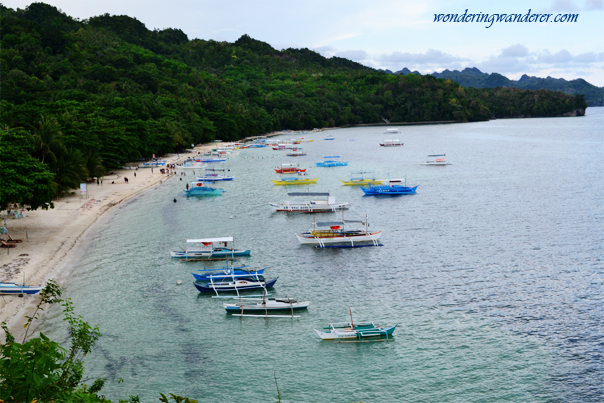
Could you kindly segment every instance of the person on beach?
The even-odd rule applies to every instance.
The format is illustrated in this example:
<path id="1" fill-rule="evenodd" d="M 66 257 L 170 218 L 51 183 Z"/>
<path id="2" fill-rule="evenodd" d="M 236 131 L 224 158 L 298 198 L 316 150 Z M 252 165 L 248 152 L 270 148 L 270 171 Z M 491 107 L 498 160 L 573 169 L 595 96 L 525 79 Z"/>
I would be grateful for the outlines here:
<path id="1" fill-rule="evenodd" d="M 98 178 L 97 177 L 97 181 L 95 182 L 97 182 L 97 186 L 101 185 L 100 184 L 100 182 Z"/>
<path id="2" fill-rule="evenodd" d="M 126 177 L 124 177 L 125 182 L 128 183 L 128 178 Z"/>
<path id="3" fill-rule="evenodd" d="M 186 187 L 187 192 L 189 189 L 189 185 L 187 182 Z"/>
<path id="4" fill-rule="evenodd" d="M 134 172 L 134 176 L 136 179 L 136 172 Z"/>
<path id="5" fill-rule="evenodd" d="M 151 168 L 151 171 L 153 175 L 153 168 Z"/>
<path id="6" fill-rule="evenodd" d="M 103 180 L 102 179 L 100 181 L 102 187 L 103 183 Z"/>

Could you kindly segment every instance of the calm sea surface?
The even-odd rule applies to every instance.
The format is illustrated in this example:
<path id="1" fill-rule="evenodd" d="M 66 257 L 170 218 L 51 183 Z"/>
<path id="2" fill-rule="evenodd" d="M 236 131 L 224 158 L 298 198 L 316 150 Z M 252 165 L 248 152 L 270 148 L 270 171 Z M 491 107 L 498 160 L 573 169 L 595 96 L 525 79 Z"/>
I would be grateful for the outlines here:
<path id="1" fill-rule="evenodd" d="M 120 207 L 90 234 L 81 253 L 72 261 L 72 274 L 66 282 L 66 294 L 74 300 L 77 313 L 100 328 L 103 335 L 86 361 L 89 377 L 107 377 L 106 396 L 112 400 L 138 394 L 143 402 L 157 401 L 159 392 L 170 392 L 209 402 L 275 402 L 277 397 L 275 373 L 283 402 L 604 402 L 604 173 L 603 108 L 589 108 L 587 117 L 569 118 L 497 120 L 483 123 L 400 127 L 404 147 L 380 148 L 384 128 L 350 128 L 306 135 L 316 141 L 302 145 L 309 155 L 295 159 L 269 148 L 243 150 L 224 164 L 236 180 L 219 185 L 227 192 L 215 198 L 186 198 L 181 194 L 186 182 L 173 179 Z M 252 248 L 252 257 L 240 261 L 279 277 L 273 295 L 310 299 L 312 306 L 297 319 L 234 318 L 226 315 L 220 301 L 196 292 L 190 272 L 203 267 L 223 267 L 223 262 L 185 263 L 169 258 L 169 251 L 181 249 L 186 238 L 234 236 L 238 247 Z M 351 203 L 346 218 L 369 216 L 370 229 L 383 230 L 382 247 L 320 250 L 299 244 L 294 234 L 308 229 L 313 216 L 276 214 L 267 202 L 286 200 L 285 192 L 300 189 L 273 185 L 275 165 L 295 161 L 308 168 L 332 152 L 340 154 L 349 167 L 309 168 L 310 176 L 320 178 L 312 191 L 332 191 L 337 200 Z M 398 325 L 393 342 L 340 344 L 320 341 L 312 329 L 347 319 L 350 306 L 355 319 Z M 408 184 L 419 184 L 417 195 L 391 198 L 364 197 L 360 188 L 341 186 L 351 170 L 374 169 L 378 177 L 407 178 Z M 43 331 L 53 338 L 64 339 L 60 310 L 53 309 Z M 452 165 L 441 167 L 419 165 L 428 154 L 445 152 Z M 335 141 L 323 141 L 328 134 L 335 135 Z M 339 217 L 328 213 L 319 219 Z"/>

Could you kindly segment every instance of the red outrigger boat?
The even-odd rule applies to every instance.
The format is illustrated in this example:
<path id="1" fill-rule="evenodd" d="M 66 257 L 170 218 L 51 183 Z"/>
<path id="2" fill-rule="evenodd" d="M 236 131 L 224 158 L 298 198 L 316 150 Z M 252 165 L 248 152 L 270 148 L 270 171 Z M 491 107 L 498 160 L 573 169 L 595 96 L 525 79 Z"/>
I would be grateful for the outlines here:
<path id="1" fill-rule="evenodd" d="M 288 163 L 290 164 L 283 164 L 279 167 L 275 168 L 276 173 L 280 174 L 287 173 L 291 173 L 306 172 L 306 168 L 303 169 L 299 168 L 299 164 Z"/>

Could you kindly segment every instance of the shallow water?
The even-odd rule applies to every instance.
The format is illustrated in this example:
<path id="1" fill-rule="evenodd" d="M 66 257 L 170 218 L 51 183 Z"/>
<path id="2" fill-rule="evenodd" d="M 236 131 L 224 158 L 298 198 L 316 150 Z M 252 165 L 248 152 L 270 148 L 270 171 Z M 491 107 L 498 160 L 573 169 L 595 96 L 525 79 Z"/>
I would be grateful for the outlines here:
<path id="1" fill-rule="evenodd" d="M 121 207 L 89 236 L 66 284 L 66 294 L 74 299 L 77 312 L 101 329 L 103 336 L 86 360 L 89 377 L 107 377 L 104 394 L 112 400 L 138 394 L 144 402 L 157 401 L 158 392 L 171 392 L 205 401 L 277 401 L 276 379 L 284 402 L 378 402 L 393 401 L 416 402 L 595 402 L 604 400 L 603 330 L 604 252 L 603 108 L 589 108 L 587 117 L 503 120 L 466 124 L 401 127 L 398 137 L 406 144 L 402 147 L 380 148 L 384 128 L 352 128 L 305 135 L 316 140 L 302 145 L 309 155 L 295 159 L 270 149 L 246 149 L 226 163 L 236 180 L 219 185 L 226 190 L 223 196 L 197 199 L 181 196 L 185 181 L 172 180 Z M 238 247 L 252 249 L 252 257 L 240 261 L 279 277 L 273 294 L 309 299 L 312 306 L 297 319 L 234 318 L 226 315 L 220 301 L 196 292 L 189 272 L 202 267 L 222 267 L 220 263 L 183 263 L 169 258 L 169 251 L 183 248 L 185 238 L 234 236 Z M 321 178 L 311 191 L 331 190 L 338 200 L 351 202 L 348 218 L 369 216 L 370 229 L 383 230 L 383 247 L 323 250 L 299 245 L 293 233 L 307 230 L 313 216 L 277 214 L 266 202 L 284 200 L 286 191 L 306 189 L 272 185 L 275 165 L 293 161 L 309 167 L 330 153 L 339 153 L 350 167 L 310 168 L 310 176 Z M 320 341 L 312 329 L 347 319 L 350 306 L 355 319 L 398 325 L 393 342 L 340 344 Z M 360 188 L 340 186 L 350 170 L 375 169 L 377 177 L 407 178 L 408 184 L 419 184 L 417 195 L 391 198 L 363 197 Z M 42 330 L 52 337 L 63 338 L 61 315 L 56 308 Z M 452 166 L 420 166 L 427 154 L 446 152 Z M 321 140 L 332 133 L 336 141 Z M 334 213 L 319 218 L 337 218 Z"/>

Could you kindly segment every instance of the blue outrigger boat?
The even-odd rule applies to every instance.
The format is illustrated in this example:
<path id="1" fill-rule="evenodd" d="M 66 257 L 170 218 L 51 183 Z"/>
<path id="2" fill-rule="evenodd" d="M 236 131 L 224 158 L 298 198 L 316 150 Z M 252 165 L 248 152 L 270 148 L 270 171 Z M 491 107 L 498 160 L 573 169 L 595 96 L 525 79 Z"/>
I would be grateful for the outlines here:
<path id="1" fill-rule="evenodd" d="M 404 185 L 402 185 L 403 181 L 402 179 L 388 179 L 388 185 L 371 185 L 371 184 L 367 187 L 361 187 L 365 195 L 382 196 L 392 196 L 407 195 L 416 194 L 417 185 L 413 187 L 407 187 L 406 184 L 406 176 L 404 180 Z"/>
<path id="2" fill-rule="evenodd" d="M 199 269 L 197 273 L 191 273 L 197 281 L 203 281 L 208 282 L 212 280 L 232 279 L 234 275 L 241 279 L 253 280 L 257 279 L 264 280 L 264 276 L 263 274 L 265 269 L 254 271 L 256 270 L 246 270 L 250 266 L 242 265 L 235 267 L 226 267 L 222 269 Z"/>
<path id="3" fill-rule="evenodd" d="M 323 162 L 318 162 L 314 164 L 318 167 L 330 167 L 343 166 L 347 166 L 349 162 L 345 161 L 341 161 L 340 158 L 342 157 L 335 155 L 331 156 L 325 156 Z"/>

